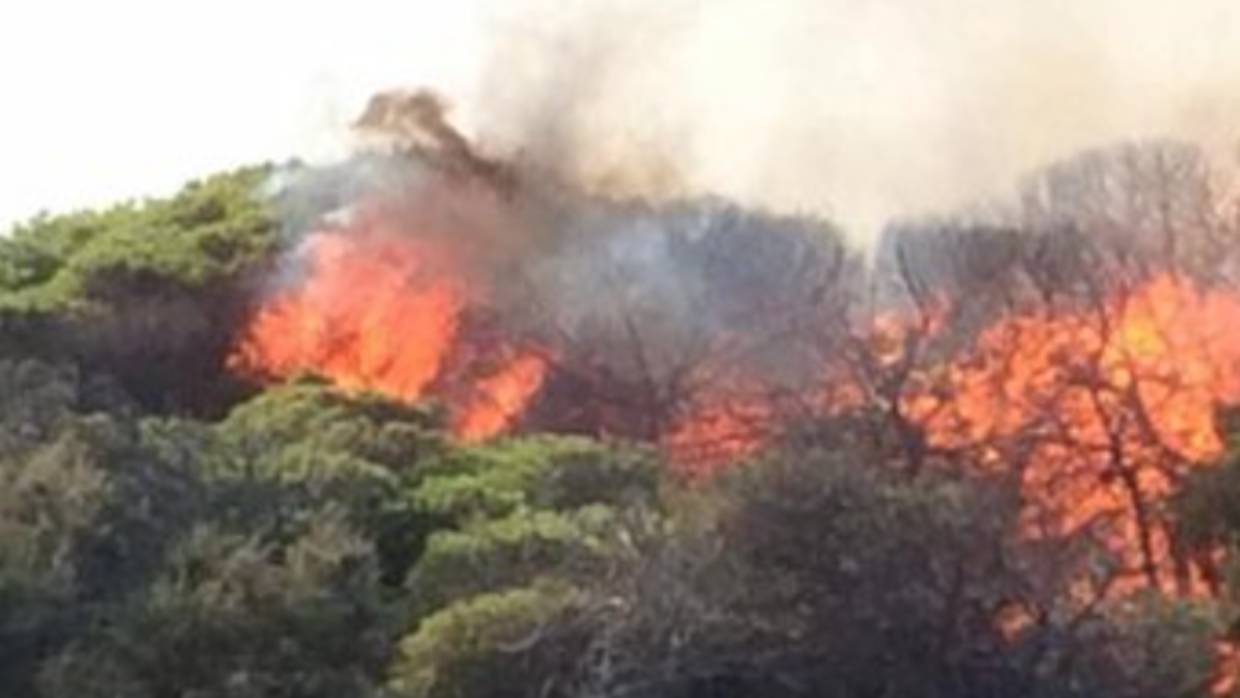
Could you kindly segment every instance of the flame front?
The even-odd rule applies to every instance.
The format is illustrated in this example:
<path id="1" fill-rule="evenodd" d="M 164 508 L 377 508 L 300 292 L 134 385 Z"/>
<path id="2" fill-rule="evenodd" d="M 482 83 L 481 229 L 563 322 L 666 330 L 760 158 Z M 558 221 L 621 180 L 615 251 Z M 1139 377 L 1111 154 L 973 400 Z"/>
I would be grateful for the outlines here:
<path id="1" fill-rule="evenodd" d="M 409 401 L 421 397 L 429 383 L 434 380 L 456 337 L 464 293 L 457 283 L 432 267 L 429 251 L 395 237 L 374 234 L 361 239 L 325 233 L 307 238 L 302 251 L 307 265 L 304 282 L 269 299 L 247 327 L 232 361 L 235 369 L 255 376 L 278 378 L 305 372 L 321 374 L 345 388 L 377 390 Z"/>
<path id="2" fill-rule="evenodd" d="M 928 453 L 971 465 L 982 475 L 1011 475 L 1019 480 L 1025 503 L 1024 530 L 1028 537 L 1051 540 L 1084 534 L 1113 552 L 1120 564 L 1113 591 L 1152 585 L 1168 591 L 1202 591 L 1202 571 L 1175 559 L 1164 503 L 1190 469 L 1213 461 L 1223 449 L 1214 420 L 1218 406 L 1240 402 L 1240 296 L 1226 290 L 1204 290 L 1176 275 L 1164 274 L 1127 288 L 1116 288 L 1098 302 L 1010 311 L 997 317 L 953 356 L 914 358 L 896 398 L 900 413 L 923 437 Z M 736 384 L 730 394 L 690 410 L 665 441 L 665 447 L 690 475 L 701 475 L 761 448 L 766 440 L 779 437 L 782 411 L 774 402 L 755 399 L 752 387 Z M 901 371 L 912 334 L 932 338 L 951 329 L 940 307 L 930 322 L 901 321 L 891 313 L 877 316 L 864 339 L 873 369 Z M 824 368 L 826 388 L 802 397 L 797 407 L 832 417 L 867 405 L 868 392 L 844 365 Z"/>
<path id="3" fill-rule="evenodd" d="M 1218 405 L 1240 401 L 1240 297 L 1222 290 L 1205 290 L 1167 273 L 1089 304 L 1006 312 L 975 336 L 965 351 L 917 364 L 897 399 L 901 411 L 935 454 L 961 454 L 985 473 L 1015 473 L 1027 497 L 1027 535 L 1052 539 L 1086 532 L 1117 553 L 1134 584 L 1184 588 L 1185 570 L 1175 568 L 1162 503 L 1189 469 L 1218 455 L 1222 448 L 1213 420 Z M 304 277 L 268 300 L 245 329 L 231 362 L 236 371 L 269 380 L 311 371 L 347 389 L 374 389 L 409 401 L 433 396 L 447 402 L 452 430 L 465 440 L 485 439 L 509 431 L 538 394 L 550 367 L 546 351 L 533 351 L 492 332 L 483 351 L 465 351 L 463 319 L 472 303 L 485 303 L 486 290 L 470 286 L 448 252 L 429 243 L 433 238 L 399 235 L 373 225 L 347 234 L 323 233 L 306 239 Z M 727 385 L 696 401 L 660 431 L 663 448 L 691 475 L 709 474 L 718 459 L 737 460 L 778 436 L 782 413 L 751 377 L 741 377 L 730 396 Z M 886 314 L 875 321 L 870 364 L 882 370 L 901 364 L 907 333 L 939 334 L 950 330 L 942 318 L 930 324 L 902 326 Z M 849 372 L 839 366 L 823 366 L 833 388 L 801 400 L 821 414 L 837 414 L 865 404 L 866 391 L 840 378 Z M 460 359 L 477 353 L 486 360 Z"/>
<path id="4" fill-rule="evenodd" d="M 906 412 L 924 429 L 930 446 L 952 452 L 972 451 L 985 469 L 1017 471 L 1028 500 L 1026 529 L 1031 536 L 1056 537 L 1094 531 L 1124 562 L 1132 583 L 1168 587 L 1173 579 L 1183 588 L 1187 571 L 1174 569 L 1170 537 L 1161 504 L 1188 470 L 1218 456 L 1223 448 L 1214 423 L 1217 406 L 1240 400 L 1240 299 L 1231 293 L 1198 290 L 1190 282 L 1165 274 L 1126 292 L 1118 292 L 1091 308 L 1071 311 L 1018 313 L 1004 317 L 982 332 L 970 353 L 922 375 L 921 387 L 906 395 Z"/>
<path id="5" fill-rule="evenodd" d="M 451 425 L 456 435 L 473 441 L 503 433 L 540 387 L 546 363 L 534 353 L 518 353 L 480 377 L 451 377 L 464 387 L 440 391 L 436 389 L 462 342 L 462 318 L 472 294 L 478 293 L 453 266 L 451 255 L 425 240 L 359 224 L 345 232 L 325 232 L 308 237 L 301 248 L 302 278 L 267 300 L 247 324 L 230 359 L 231 369 L 263 381 L 282 379 L 304 373 L 320 375 L 345 390 L 371 390 L 409 401 L 434 396 L 447 402 Z"/>
<path id="6" fill-rule="evenodd" d="M 499 435 L 508 429 L 537 391 L 543 381 L 547 366 L 543 358 L 533 353 L 526 353 L 505 364 L 497 373 L 477 381 L 473 396 L 464 406 L 453 425 L 453 431 L 462 439 L 476 441 Z"/>
<path id="7" fill-rule="evenodd" d="M 994 442 L 1037 427 L 1048 441 L 1076 451 L 1099 452 L 1116 445 L 1129 450 L 1144 441 L 1193 461 L 1213 457 L 1221 446 L 1213 425 L 1214 407 L 1240 397 L 1240 376 L 1235 368 L 1240 354 L 1240 298 L 1220 292 L 1203 293 L 1176 277 L 1161 276 L 1128 293 L 1119 293 L 1092 311 L 1025 313 L 1004 317 L 984 331 L 967 357 L 949 363 L 926 381 L 938 389 L 919 391 L 909 397 L 911 411 L 941 446 Z"/>

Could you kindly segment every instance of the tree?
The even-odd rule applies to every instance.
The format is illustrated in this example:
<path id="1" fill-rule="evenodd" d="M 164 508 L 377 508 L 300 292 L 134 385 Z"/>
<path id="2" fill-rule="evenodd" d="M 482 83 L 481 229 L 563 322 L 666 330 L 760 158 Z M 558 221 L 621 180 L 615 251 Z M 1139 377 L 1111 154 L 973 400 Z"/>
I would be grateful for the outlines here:
<path id="1" fill-rule="evenodd" d="M 427 528 L 394 481 L 433 443 L 427 413 L 374 399 L 351 401 L 320 386 L 294 385 L 237 408 L 227 420 L 214 424 L 167 418 L 143 418 L 120 400 L 112 413 L 97 411 L 96 387 L 69 370 L 0 362 L 3 452 L 0 456 L 0 579 L 0 683 L 13 695 L 201 695 L 306 696 L 365 695 L 377 686 L 403 624 L 392 608 L 393 587 L 383 584 L 384 565 L 394 568 L 397 586 Z M 375 548 L 379 542 L 389 546 L 390 558 Z"/>
<path id="2" fill-rule="evenodd" d="M 449 607 L 427 618 L 419 632 L 402 642 L 402 658 L 396 663 L 391 688 L 399 694 L 424 698 L 442 698 L 495 696 L 508 698 L 569 695 L 560 691 L 554 679 L 571 674 L 587 632 L 578 619 L 581 602 L 574 588 L 547 582 L 478 596 Z"/>
<path id="3" fill-rule="evenodd" d="M 520 276 L 522 292 L 512 314 L 524 316 L 555 354 L 547 384 L 524 421 L 532 429 L 595 435 L 610 434 L 653 443 L 665 442 L 684 422 L 707 405 L 768 397 L 767 393 L 796 390 L 820 364 L 848 311 L 860 266 L 836 229 L 821 219 L 755 213 L 717 200 L 690 200 L 657 208 L 641 202 L 584 204 L 563 251 L 548 260 L 534 259 Z"/>
<path id="4" fill-rule="evenodd" d="M 1089 541 L 1027 541 L 1016 533 L 1019 508 L 1011 491 L 1000 483 L 927 475 L 911 480 L 899 473 L 846 460 L 861 453 L 784 455 L 735 471 L 705 508 L 707 520 L 677 528 L 684 533 L 644 560 L 633 576 L 609 590 L 622 598 L 582 665 L 592 695 L 733 696 L 846 696 L 901 695 L 940 696 L 1205 695 L 1213 674 L 1212 634 L 1218 628 L 1209 606 L 1165 601 L 1154 597 L 1113 602 L 1104 597 L 1080 598 L 1073 586 Z"/>
<path id="5" fill-rule="evenodd" d="M 406 696 L 512 696 L 561 695 L 553 684 L 567 676 L 590 629 L 588 586 L 633 563 L 639 553 L 630 534 L 636 527 L 656 526 L 659 519 L 657 461 L 645 452 L 605 447 L 580 438 L 537 437 L 451 452 L 413 494 L 425 512 L 442 515 L 449 526 L 431 535 L 409 578 L 414 630 L 401 642 L 401 652 L 393 667 L 392 687 Z"/>
<path id="6" fill-rule="evenodd" d="M 118 206 L 106 211 L 36 218 L 0 242 L 0 355 L 75 362 L 85 373 L 109 374 L 148 409 L 187 410 L 216 415 L 246 388 L 224 369 L 233 338 L 232 329 L 246 310 L 255 274 L 271 265 L 279 244 L 277 226 L 258 195 L 259 184 L 269 175 L 269 168 L 256 166 L 189 184 L 172 198 Z"/>
<path id="7" fill-rule="evenodd" d="M 1196 144 L 1165 139 L 1125 143 L 1087 150 L 1054 164 L 1027 178 L 1023 185 L 1019 213 L 1023 228 L 1034 230 L 1076 228 L 1090 238 L 1102 242 L 1136 268 L 1170 268 L 1201 279 L 1212 280 L 1229 277 L 1235 262 L 1231 251 L 1237 234 L 1234 201 L 1229 199 L 1227 182 L 1206 151 Z"/>

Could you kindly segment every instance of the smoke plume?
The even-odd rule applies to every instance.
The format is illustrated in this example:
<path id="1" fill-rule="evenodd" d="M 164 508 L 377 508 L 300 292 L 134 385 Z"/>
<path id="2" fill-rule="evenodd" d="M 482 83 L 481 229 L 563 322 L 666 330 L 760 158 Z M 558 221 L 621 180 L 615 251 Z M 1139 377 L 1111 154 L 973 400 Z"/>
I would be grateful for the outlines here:
<path id="1" fill-rule="evenodd" d="M 446 104 L 429 91 L 393 91 L 375 96 L 354 126 L 366 148 L 334 166 L 290 167 L 277 175 L 272 196 L 288 232 L 288 254 L 239 340 L 232 367 L 259 380 L 313 371 L 347 388 L 379 390 L 409 400 L 432 397 L 447 405 L 454 432 L 465 438 L 484 438 L 518 426 L 664 442 L 720 384 L 797 387 L 820 373 L 824 346 L 792 341 L 797 327 L 813 328 L 820 336 L 839 324 L 855 262 L 837 231 L 820 218 L 769 215 L 712 196 L 659 201 L 635 197 L 615 180 L 605 185 L 547 159 L 497 159 L 464 137 L 449 120 Z"/>
<path id="2" fill-rule="evenodd" d="M 474 89 L 456 99 L 463 122 L 494 152 L 583 178 L 601 189 L 654 196 L 709 192 L 772 209 L 831 215 L 865 243 L 890 219 L 952 209 L 1000 194 L 1023 173 L 1085 147 L 1132 139 L 1171 137 L 1205 143 L 1213 152 L 1227 157 L 1240 129 L 1240 6 L 1226 0 L 1165 3 L 1117 0 L 1025 2 L 790 0 L 784 2 L 651 0 L 616 3 L 509 2 L 491 18 L 491 59 Z"/>

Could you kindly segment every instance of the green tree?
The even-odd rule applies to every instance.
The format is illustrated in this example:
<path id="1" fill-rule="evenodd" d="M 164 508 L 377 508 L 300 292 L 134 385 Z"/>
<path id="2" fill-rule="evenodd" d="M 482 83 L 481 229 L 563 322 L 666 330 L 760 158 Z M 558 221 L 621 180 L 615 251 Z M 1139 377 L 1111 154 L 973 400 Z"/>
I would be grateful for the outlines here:
<path id="1" fill-rule="evenodd" d="M 553 696 L 556 678 L 572 674 L 583 644 L 591 634 L 581 615 L 583 601 L 577 589 L 546 580 L 532 585 L 475 596 L 450 606 L 426 619 L 421 629 L 401 642 L 401 659 L 397 662 L 391 687 L 400 694 L 428 698 Z"/>
<path id="2" fill-rule="evenodd" d="M 0 354 L 72 362 L 86 372 L 112 375 L 135 398 L 149 409 L 215 412 L 241 394 L 244 387 L 224 370 L 235 328 L 246 312 L 258 272 L 272 265 L 279 244 L 277 227 L 259 196 L 259 186 L 270 170 L 259 166 L 219 175 L 188 185 L 172 198 L 118 206 L 105 211 L 36 218 L 0 240 Z"/>
<path id="3" fill-rule="evenodd" d="M 646 451 L 609 447 L 580 438 L 532 437 L 449 451 L 429 467 L 427 477 L 412 495 L 422 510 L 443 518 L 445 527 L 431 535 L 408 580 L 414 629 L 404 639 L 392 671 L 392 688 L 401 694 L 420 697 L 553 695 L 556 682 L 570 676 L 583 644 L 593 632 L 592 585 L 637 562 L 640 551 L 631 532 L 657 528 L 661 517 L 659 461 Z"/>
<path id="4" fill-rule="evenodd" d="M 867 466 L 864 451 L 777 455 L 740 469 L 700 495 L 699 504 L 681 508 L 669 539 L 656 539 L 629 573 L 593 589 L 591 610 L 607 616 L 570 675 L 555 677 L 564 685 L 588 686 L 587 695 L 732 696 L 1095 696 L 1205 696 L 1214 672 L 1213 643 L 1220 629 L 1218 608 L 1207 602 L 1175 602 L 1156 597 L 1081 598 L 1078 581 L 1100 551 L 1087 540 L 1031 541 L 1018 534 L 1018 502 L 1004 484 L 926 474 L 910 478 L 905 469 Z"/>
<path id="5" fill-rule="evenodd" d="M 301 526 L 274 539 L 259 530 L 237 535 L 206 524 L 195 528 L 172 550 L 157 579 L 141 593 L 101 612 L 95 627 L 77 634 L 66 650 L 41 667 L 38 684 L 45 696 L 191 696 L 239 698 L 372 696 L 375 677 L 387 660 L 389 646 L 385 607 L 377 592 L 377 564 L 369 544 L 350 530 L 344 515 L 329 509 L 307 513 Z"/>

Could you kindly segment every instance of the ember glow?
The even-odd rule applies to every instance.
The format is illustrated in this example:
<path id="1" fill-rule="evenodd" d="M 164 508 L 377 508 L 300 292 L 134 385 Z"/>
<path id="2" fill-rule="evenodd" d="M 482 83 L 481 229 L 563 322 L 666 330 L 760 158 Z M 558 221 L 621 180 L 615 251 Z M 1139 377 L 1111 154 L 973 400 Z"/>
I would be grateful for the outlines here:
<path id="1" fill-rule="evenodd" d="M 710 476 L 717 469 L 755 454 L 771 436 L 774 417 L 772 406 L 759 399 L 724 399 L 713 405 L 709 404 L 692 410 L 684 419 L 678 421 L 662 441 L 661 446 L 672 461 L 678 465 L 682 473 L 690 477 Z"/>

